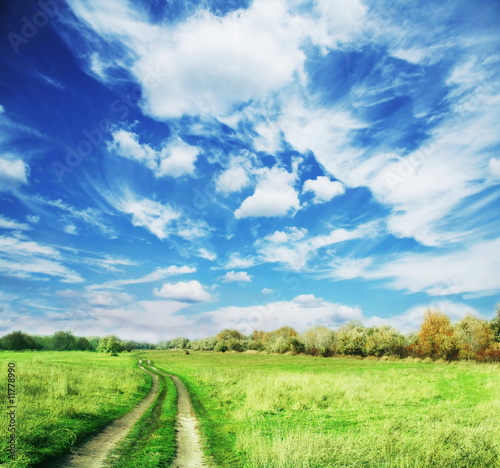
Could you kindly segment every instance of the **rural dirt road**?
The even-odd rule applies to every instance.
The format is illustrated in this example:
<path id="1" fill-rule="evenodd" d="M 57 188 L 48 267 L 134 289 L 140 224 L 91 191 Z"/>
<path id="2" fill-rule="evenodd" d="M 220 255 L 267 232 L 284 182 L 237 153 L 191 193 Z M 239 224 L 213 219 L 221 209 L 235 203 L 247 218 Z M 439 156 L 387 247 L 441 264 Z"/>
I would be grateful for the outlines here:
<path id="1" fill-rule="evenodd" d="M 109 451 L 114 448 L 117 442 L 124 438 L 136 422 L 144 413 L 153 401 L 159 389 L 159 377 L 140 366 L 139 367 L 144 371 L 153 376 L 153 384 L 151 390 L 141 402 L 131 411 L 122 417 L 111 423 L 107 426 L 95 436 L 91 438 L 74 452 L 57 461 L 53 461 L 40 465 L 45 468 L 100 468 Z"/>
<path id="2" fill-rule="evenodd" d="M 178 412 L 176 425 L 177 439 L 177 452 L 176 457 L 171 468 L 207 468 L 203 461 L 203 456 L 198 429 L 198 423 L 194 412 L 189 394 L 183 383 L 176 377 L 159 370 L 154 367 L 150 366 L 153 370 L 171 378 L 176 386 L 178 395 Z"/>

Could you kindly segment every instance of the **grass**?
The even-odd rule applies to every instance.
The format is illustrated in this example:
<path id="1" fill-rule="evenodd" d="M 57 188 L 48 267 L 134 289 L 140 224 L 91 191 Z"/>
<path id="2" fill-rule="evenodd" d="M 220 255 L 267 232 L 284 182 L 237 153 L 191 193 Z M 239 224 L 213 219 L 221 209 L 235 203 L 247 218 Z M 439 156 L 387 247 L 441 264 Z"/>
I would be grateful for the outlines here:
<path id="1" fill-rule="evenodd" d="M 188 387 L 207 442 L 207 450 L 218 467 L 265 468 L 390 467 L 441 467 L 445 468 L 492 467 L 500 466 L 500 366 L 464 362 L 456 363 L 419 363 L 408 361 L 382 361 L 271 355 L 196 353 L 185 355 L 176 352 L 156 351 L 145 354 L 158 368 L 180 376 Z"/>
<path id="2" fill-rule="evenodd" d="M 143 398 L 151 386 L 151 378 L 136 367 L 135 361 L 126 355 L 112 356 L 87 352 L 15 352 L 5 351 L 0 353 L 3 381 L 2 385 L 6 390 L 7 376 L 7 363 L 12 362 L 16 363 L 17 421 L 17 456 L 13 462 L 8 458 L 7 445 L 9 435 L 5 417 L 0 429 L 0 465 L 15 468 L 31 467 L 43 461 L 69 451 L 75 444 L 113 420 L 125 414 Z M 7 406 L 6 391 L 0 392 L 0 406 L 4 414 Z"/>
<path id="3" fill-rule="evenodd" d="M 111 468 L 153 468 L 169 466 L 173 460 L 176 452 L 175 429 L 175 423 L 177 412 L 177 393 L 175 385 L 171 379 L 158 373 L 160 389 L 157 397 L 151 406 L 136 424 L 132 430 L 107 459 L 106 466 Z"/>

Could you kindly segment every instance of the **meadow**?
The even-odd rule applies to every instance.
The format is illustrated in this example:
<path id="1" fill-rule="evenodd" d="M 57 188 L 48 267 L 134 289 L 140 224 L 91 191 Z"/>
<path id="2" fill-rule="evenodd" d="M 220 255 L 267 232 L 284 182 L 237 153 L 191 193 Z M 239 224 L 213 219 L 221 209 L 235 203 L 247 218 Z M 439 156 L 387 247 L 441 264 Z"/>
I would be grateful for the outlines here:
<path id="1" fill-rule="evenodd" d="M 0 355 L 2 374 L 2 392 L 0 392 L 0 405 L 4 415 L 7 410 L 7 366 L 9 362 L 15 363 L 16 379 L 17 452 L 15 461 L 9 461 L 7 448 L 9 434 L 5 418 L 1 418 L 5 423 L 0 426 L 0 466 L 21 468 L 34 466 L 43 460 L 67 452 L 79 441 L 89 434 L 94 433 L 109 422 L 125 414 L 146 395 L 151 385 L 151 378 L 136 367 L 136 360 L 127 355 L 111 356 L 98 353 L 73 351 L 69 352 L 20 352 L 2 351 Z"/>
<path id="2" fill-rule="evenodd" d="M 496 364 L 479 364 L 471 362 L 415 362 L 411 359 L 395 361 L 280 355 L 195 352 L 188 355 L 173 351 L 151 351 L 144 353 L 157 367 L 182 378 L 190 391 L 195 409 L 200 417 L 206 450 L 216 467 L 267 468 L 390 467 L 500 467 L 500 367 Z"/>

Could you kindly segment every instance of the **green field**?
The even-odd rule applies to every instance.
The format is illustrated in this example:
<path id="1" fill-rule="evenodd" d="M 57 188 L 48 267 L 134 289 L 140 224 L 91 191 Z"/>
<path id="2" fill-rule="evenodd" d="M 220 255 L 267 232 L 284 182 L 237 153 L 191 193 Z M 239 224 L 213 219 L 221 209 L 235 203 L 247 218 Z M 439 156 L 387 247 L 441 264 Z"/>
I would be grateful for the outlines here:
<path id="1" fill-rule="evenodd" d="M 200 423 L 208 462 L 211 466 L 224 468 L 433 467 L 500 467 L 500 366 L 496 364 L 415 362 L 411 360 L 387 361 L 280 355 L 195 352 L 185 355 L 177 351 L 149 351 L 140 353 L 160 369 L 179 376 L 189 389 Z M 0 465 L 11 468 L 31 467 L 48 457 L 69 451 L 84 437 L 131 409 L 150 390 L 151 378 L 136 367 L 137 355 L 125 353 L 118 356 L 73 351 L 69 352 L 1 352 L 2 371 L 7 382 L 7 362 L 16 362 L 17 418 L 17 458 L 14 463 L 7 459 L 7 423 L 0 428 Z M 169 379 L 160 379 L 160 391 L 155 402 L 112 456 L 110 465 L 118 468 L 147 467 L 168 467 L 174 454 L 175 388 Z M 2 391 L 0 403 L 4 409 L 7 405 L 6 394 Z"/>
<path id="2" fill-rule="evenodd" d="M 112 420 L 117 418 L 128 412 L 150 389 L 150 377 L 136 367 L 136 361 L 125 355 L 111 356 L 88 352 L 15 352 L 5 351 L 0 353 L 3 389 L 0 395 L 0 403 L 4 416 L 7 412 L 7 366 L 10 361 L 16 364 L 17 457 L 14 462 L 9 461 L 7 450 L 8 434 L 6 417 L 0 428 L 0 465 L 19 468 L 32 466 L 48 457 L 67 452 L 86 435 L 94 432 Z"/>
<path id="3" fill-rule="evenodd" d="M 383 361 L 309 357 L 301 356 L 200 353 L 152 352 L 146 354 L 157 367 L 182 377 L 190 391 L 206 437 L 207 449 L 217 467 L 307 468 L 348 467 L 500 467 L 500 366 L 462 362 L 447 364 L 404 361 Z"/>

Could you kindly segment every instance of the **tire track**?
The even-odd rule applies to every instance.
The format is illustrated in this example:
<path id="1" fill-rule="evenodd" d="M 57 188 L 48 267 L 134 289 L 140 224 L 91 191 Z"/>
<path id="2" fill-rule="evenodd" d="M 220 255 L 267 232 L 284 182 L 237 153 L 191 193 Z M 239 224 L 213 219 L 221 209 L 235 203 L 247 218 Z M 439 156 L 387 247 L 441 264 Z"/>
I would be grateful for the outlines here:
<path id="1" fill-rule="evenodd" d="M 150 365 L 150 368 L 161 374 L 170 378 L 174 383 L 176 387 L 178 395 L 178 412 L 176 425 L 177 439 L 177 450 L 176 457 L 171 468 L 207 468 L 204 462 L 199 433 L 198 430 L 198 422 L 194 412 L 190 396 L 185 386 L 181 380 Z"/>

